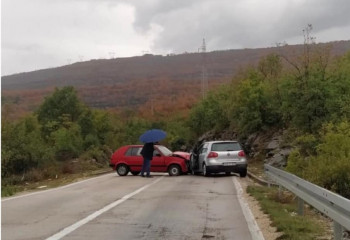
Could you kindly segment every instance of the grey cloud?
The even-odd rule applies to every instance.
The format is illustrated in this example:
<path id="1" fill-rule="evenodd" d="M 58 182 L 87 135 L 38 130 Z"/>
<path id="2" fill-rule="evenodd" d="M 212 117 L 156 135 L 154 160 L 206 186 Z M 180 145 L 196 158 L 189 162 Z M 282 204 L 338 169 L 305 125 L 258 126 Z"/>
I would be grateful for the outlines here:
<path id="1" fill-rule="evenodd" d="M 193 51 L 201 44 L 201 39 L 205 37 L 211 50 L 241 47 L 267 47 L 279 42 L 298 37 L 302 38 L 302 29 L 310 23 L 315 27 L 313 33 L 317 38 L 317 33 L 335 27 L 344 27 L 350 25 L 350 20 L 348 16 L 350 8 L 350 1 L 344 0 L 274 1 L 249 1 L 253 4 L 247 7 L 247 1 L 219 1 L 215 0 L 193 1 L 166 1 L 156 0 L 150 2 L 134 3 L 136 16 L 135 29 L 150 30 L 151 23 L 161 26 L 163 30 L 154 41 L 153 50 L 158 51 L 171 49 L 176 52 Z"/>
<path id="2" fill-rule="evenodd" d="M 302 43 L 303 38 L 302 31 L 309 23 L 313 24 L 314 29 L 312 33 L 317 41 L 346 40 L 350 39 L 350 0 L 141 0 L 30 0 L 2 0 L 2 70 L 7 74 L 29 69 L 36 63 L 36 68 L 66 64 L 68 58 L 75 58 L 79 55 L 84 55 L 86 59 L 106 56 L 111 51 L 115 51 L 120 56 L 132 56 L 148 49 L 157 54 L 192 52 L 198 51 L 202 43 L 202 38 L 206 39 L 208 51 L 237 48 L 272 47 L 275 43 L 285 41 L 290 44 Z"/>

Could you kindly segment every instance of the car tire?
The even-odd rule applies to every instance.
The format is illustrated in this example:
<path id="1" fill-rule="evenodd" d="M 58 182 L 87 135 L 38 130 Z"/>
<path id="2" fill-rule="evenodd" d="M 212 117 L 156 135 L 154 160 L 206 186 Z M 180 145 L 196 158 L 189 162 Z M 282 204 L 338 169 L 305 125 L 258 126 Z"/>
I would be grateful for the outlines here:
<path id="1" fill-rule="evenodd" d="M 207 169 L 207 167 L 205 163 L 203 163 L 203 176 L 207 177 L 207 176 L 211 175 L 210 174 Z"/>
<path id="2" fill-rule="evenodd" d="M 141 171 L 131 171 L 132 175 L 137 176 L 140 172 Z"/>
<path id="3" fill-rule="evenodd" d="M 240 177 L 246 177 L 247 173 L 247 169 L 245 169 L 239 172 Z"/>
<path id="4" fill-rule="evenodd" d="M 181 170 L 179 166 L 177 165 L 170 165 L 168 171 L 169 175 L 172 176 L 179 176 L 181 174 Z"/>
<path id="5" fill-rule="evenodd" d="M 226 176 L 230 176 L 231 174 L 231 172 L 225 172 Z"/>
<path id="6" fill-rule="evenodd" d="M 119 164 L 116 169 L 117 172 L 119 176 L 126 176 L 128 174 L 129 170 L 128 166 L 125 164 Z"/>

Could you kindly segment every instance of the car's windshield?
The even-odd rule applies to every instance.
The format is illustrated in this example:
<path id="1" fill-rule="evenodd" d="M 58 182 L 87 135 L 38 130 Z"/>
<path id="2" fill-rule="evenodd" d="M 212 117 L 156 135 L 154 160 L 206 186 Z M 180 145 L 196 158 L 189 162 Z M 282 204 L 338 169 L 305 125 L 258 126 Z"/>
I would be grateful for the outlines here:
<path id="1" fill-rule="evenodd" d="M 160 151 L 161 151 L 164 156 L 168 156 L 172 155 L 172 151 L 167 148 L 164 146 L 158 146 L 160 145 L 157 146 Z"/>
<path id="2" fill-rule="evenodd" d="M 219 143 L 214 143 L 212 146 L 212 151 L 237 151 L 241 150 L 241 147 L 238 142 L 223 142 Z"/>

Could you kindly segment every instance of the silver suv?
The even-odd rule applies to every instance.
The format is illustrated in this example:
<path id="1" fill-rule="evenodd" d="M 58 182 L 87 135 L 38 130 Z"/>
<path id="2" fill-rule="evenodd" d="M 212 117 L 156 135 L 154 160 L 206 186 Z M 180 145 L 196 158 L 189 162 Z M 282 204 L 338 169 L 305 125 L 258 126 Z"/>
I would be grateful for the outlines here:
<path id="1" fill-rule="evenodd" d="M 190 166 L 192 174 L 196 174 L 201 173 L 205 176 L 207 176 L 211 173 L 216 173 L 225 172 L 228 176 L 232 172 L 239 173 L 240 177 L 245 177 L 247 174 L 247 161 L 246 156 L 240 144 L 236 141 L 211 141 L 202 143 L 199 147 L 194 149 L 191 155 L 190 162 Z"/>

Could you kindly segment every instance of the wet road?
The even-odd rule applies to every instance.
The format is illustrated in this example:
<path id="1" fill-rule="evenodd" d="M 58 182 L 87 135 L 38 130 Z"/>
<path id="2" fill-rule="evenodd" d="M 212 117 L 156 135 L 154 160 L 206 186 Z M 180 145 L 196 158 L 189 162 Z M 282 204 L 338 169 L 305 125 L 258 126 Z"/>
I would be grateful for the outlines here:
<path id="1" fill-rule="evenodd" d="M 161 174 L 149 179 L 131 175 L 121 178 L 114 173 L 105 175 L 56 189 L 2 200 L 2 239 L 116 239 L 120 240 L 129 239 L 225 239 L 253 239 L 241 207 L 234 182 L 241 179 L 236 176 L 215 175 L 211 177 L 193 176 L 189 175 L 176 177 Z"/>

